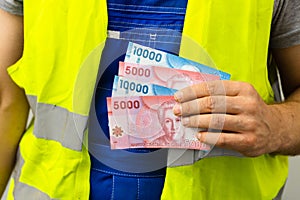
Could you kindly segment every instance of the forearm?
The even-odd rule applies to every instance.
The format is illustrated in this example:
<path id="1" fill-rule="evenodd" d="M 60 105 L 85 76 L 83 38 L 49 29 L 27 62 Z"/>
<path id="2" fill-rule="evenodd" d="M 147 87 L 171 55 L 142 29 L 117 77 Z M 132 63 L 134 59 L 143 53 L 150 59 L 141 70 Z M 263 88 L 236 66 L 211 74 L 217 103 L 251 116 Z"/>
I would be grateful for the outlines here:
<path id="1" fill-rule="evenodd" d="M 28 112 L 28 104 L 23 90 L 16 85 L 11 79 L 7 72 L 7 68 L 14 63 L 21 57 L 23 48 L 23 22 L 22 17 L 15 16 L 7 13 L 0 9 L 0 82 L 0 196 L 1 196 L 6 185 L 15 162 L 15 156 L 19 141 L 24 131 L 26 124 Z"/>
<path id="2" fill-rule="evenodd" d="M 286 97 L 287 95 L 286 101 L 280 104 L 274 106 L 279 113 L 278 117 L 280 118 L 277 123 L 278 130 L 274 130 L 278 132 L 278 136 L 281 142 L 276 152 L 277 153 L 289 155 L 300 155 L 300 73 L 299 69 L 300 65 L 300 59 L 299 55 L 300 51 L 300 44 L 292 47 L 280 49 L 273 49 L 272 53 L 279 69 L 281 77 L 283 91 Z"/>
<path id="3" fill-rule="evenodd" d="M 18 146 L 19 141 L 23 132 L 25 128 L 28 111 L 28 107 L 27 102 L 18 101 L 18 102 L 10 104 L 6 106 L 2 105 L 0 107 L 0 186 L 0 196 L 5 188 L 11 172 L 14 166 L 15 162 L 15 157 Z M 19 97 L 23 99 L 22 95 Z"/>
<path id="4" fill-rule="evenodd" d="M 277 127 L 275 136 L 278 136 L 278 140 L 280 140 L 280 144 L 277 149 L 275 153 L 287 155 L 300 155 L 300 99 L 300 88 L 299 88 L 289 96 L 285 102 L 278 104 L 272 105 L 277 113 L 276 121 L 273 123 L 277 123 L 275 127 Z"/>

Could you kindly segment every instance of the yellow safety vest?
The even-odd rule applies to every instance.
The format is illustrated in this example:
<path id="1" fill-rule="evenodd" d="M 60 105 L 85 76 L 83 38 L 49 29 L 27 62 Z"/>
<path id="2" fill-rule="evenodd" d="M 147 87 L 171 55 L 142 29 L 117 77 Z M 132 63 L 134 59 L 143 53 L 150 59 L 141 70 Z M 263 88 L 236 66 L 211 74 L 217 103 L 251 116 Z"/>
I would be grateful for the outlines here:
<path id="1" fill-rule="evenodd" d="M 17 164 L 12 176 L 7 199 L 22 199 L 26 198 L 49 199 L 89 199 L 89 180 L 90 164 L 88 152 L 82 142 L 86 136 L 88 115 L 97 75 L 99 60 L 106 36 L 107 22 L 106 0 L 87 0 L 53 1 L 28 0 L 24 2 L 25 43 L 23 56 L 18 63 L 9 68 L 10 75 L 17 84 L 24 88 L 34 114 L 34 121 L 23 136 L 18 154 Z M 233 79 L 250 82 L 255 87 L 266 102 L 272 102 L 273 96 L 268 80 L 266 65 L 271 16 L 272 16 L 273 0 L 260 1 L 256 0 L 231 0 L 227 1 L 213 0 L 189 0 L 183 33 L 185 37 L 182 42 L 181 55 L 196 61 L 201 61 L 201 52 L 196 50 L 201 46 L 211 57 L 218 68 L 230 73 Z M 272 199 L 283 185 L 287 176 L 287 157 L 265 155 L 256 158 L 215 157 L 201 160 L 193 165 L 181 167 L 168 168 L 162 199 Z"/>
<path id="2" fill-rule="evenodd" d="M 251 83 L 256 89 L 264 100 L 270 104 L 273 100 L 273 93 L 268 80 L 267 65 L 268 48 L 270 28 L 273 8 L 273 0 L 246 0 L 242 1 L 238 0 L 223 1 L 219 0 L 197 0 L 188 2 L 183 33 L 183 37 L 180 54 L 185 57 L 201 62 L 203 57 L 202 47 L 213 60 L 218 69 L 231 73 L 231 79 L 243 81 Z M 168 168 L 166 178 L 162 199 L 173 199 L 218 200 L 269 200 L 275 198 L 284 184 L 286 180 L 288 168 L 287 157 L 283 156 L 264 155 L 256 158 L 242 158 L 226 156 L 205 158 L 192 165 L 172 168 Z"/>

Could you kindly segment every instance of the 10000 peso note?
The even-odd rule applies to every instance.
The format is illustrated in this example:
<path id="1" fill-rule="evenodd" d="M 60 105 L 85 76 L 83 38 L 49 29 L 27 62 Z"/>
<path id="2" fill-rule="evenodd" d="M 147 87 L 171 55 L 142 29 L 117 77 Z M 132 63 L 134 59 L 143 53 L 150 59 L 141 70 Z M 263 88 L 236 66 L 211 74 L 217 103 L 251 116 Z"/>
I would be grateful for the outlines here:
<path id="1" fill-rule="evenodd" d="M 169 88 L 154 84 L 142 82 L 124 77 L 115 76 L 113 84 L 112 97 L 123 96 L 156 96 L 165 95 L 163 96 L 169 95 L 173 95 L 177 90 Z"/>
<path id="2" fill-rule="evenodd" d="M 185 70 L 199 72 L 216 75 L 216 76 L 220 76 L 221 80 L 230 80 L 230 74 L 202 64 L 195 62 L 191 60 L 168 53 L 148 47 L 131 42 L 129 42 L 124 62 L 130 63 L 134 63 L 146 65 L 151 65 L 164 67 Z"/>

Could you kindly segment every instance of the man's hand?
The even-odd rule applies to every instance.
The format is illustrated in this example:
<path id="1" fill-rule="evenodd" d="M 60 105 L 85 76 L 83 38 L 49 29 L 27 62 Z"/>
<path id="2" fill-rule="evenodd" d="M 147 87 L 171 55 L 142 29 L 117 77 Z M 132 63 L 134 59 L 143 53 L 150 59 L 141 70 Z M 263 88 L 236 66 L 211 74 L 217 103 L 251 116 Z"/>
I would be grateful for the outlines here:
<path id="1" fill-rule="evenodd" d="M 248 83 L 233 81 L 217 81 L 198 84 L 182 89 L 175 94 L 175 99 L 179 102 L 174 108 L 174 114 L 179 115 L 183 117 L 183 124 L 190 127 L 196 127 L 203 128 L 204 131 L 199 132 L 198 137 L 200 141 L 240 152 L 246 156 L 258 156 L 267 153 L 276 153 L 288 155 L 293 155 L 300 154 L 300 55 L 300 45 L 284 49 L 273 49 L 273 55 L 277 63 L 281 76 L 283 84 L 283 88 L 287 98 L 285 102 L 278 104 L 267 105 L 262 99 L 254 88 Z"/>
<path id="2" fill-rule="evenodd" d="M 198 136 L 201 142 L 210 143 L 223 148 L 233 149 L 247 156 L 257 156 L 266 153 L 274 152 L 281 144 L 280 136 L 277 136 L 280 123 L 281 114 L 278 109 L 274 106 L 267 105 L 261 98 L 254 88 L 248 83 L 232 81 L 215 81 L 194 85 L 184 89 L 174 95 L 180 104 L 174 107 L 174 114 L 183 116 L 184 125 L 191 127 L 195 127 L 202 128 L 207 131 L 201 131 Z M 219 136 L 218 140 L 216 141 L 217 136 Z"/>

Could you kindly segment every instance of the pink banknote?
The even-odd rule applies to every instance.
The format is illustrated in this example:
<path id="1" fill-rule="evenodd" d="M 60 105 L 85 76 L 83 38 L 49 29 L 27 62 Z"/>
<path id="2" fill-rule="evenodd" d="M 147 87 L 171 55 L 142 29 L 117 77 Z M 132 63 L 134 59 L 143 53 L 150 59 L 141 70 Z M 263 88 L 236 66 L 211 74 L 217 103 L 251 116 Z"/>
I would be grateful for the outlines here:
<path id="1" fill-rule="evenodd" d="M 194 136 L 198 131 L 197 129 L 184 127 L 181 123 L 181 118 L 174 115 L 172 110 L 175 103 L 173 96 L 133 96 L 129 97 L 111 97 L 107 98 L 108 115 L 109 123 L 111 149 L 142 148 L 173 148 L 196 149 L 205 151 L 209 151 L 212 147 L 201 142 Z"/>
<path id="2" fill-rule="evenodd" d="M 216 75 L 190 71 L 177 69 L 173 68 L 169 68 L 157 66 L 145 65 L 131 63 L 123 62 L 119 62 L 119 70 L 118 75 L 121 76 L 132 79 L 147 83 L 151 83 L 178 90 L 191 85 L 203 82 L 215 80 L 220 80 L 220 77 Z"/>

